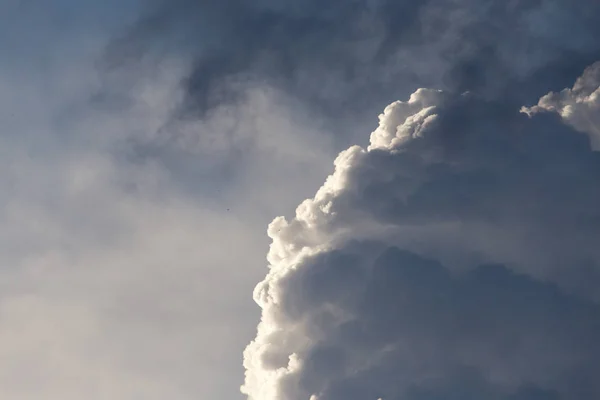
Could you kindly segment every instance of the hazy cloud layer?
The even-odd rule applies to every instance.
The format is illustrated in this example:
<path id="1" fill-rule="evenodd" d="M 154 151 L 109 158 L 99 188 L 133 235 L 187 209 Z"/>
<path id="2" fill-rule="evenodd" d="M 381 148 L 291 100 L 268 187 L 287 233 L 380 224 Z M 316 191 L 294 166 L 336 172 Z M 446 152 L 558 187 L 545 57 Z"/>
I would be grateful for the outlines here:
<path id="1" fill-rule="evenodd" d="M 152 130 L 157 110 L 136 93 L 134 107 L 102 114 L 87 105 L 87 97 L 98 89 L 91 58 L 84 56 L 58 62 L 47 62 L 43 78 L 24 67 L 18 69 L 0 68 L 2 119 L 0 178 L 1 263 L 0 268 L 0 397 L 18 400 L 49 399 L 134 399 L 192 398 L 236 392 L 227 377 L 241 361 L 239 352 L 252 329 L 243 330 L 254 318 L 246 295 L 258 274 L 260 263 L 250 264 L 246 270 L 234 271 L 226 267 L 239 261 L 234 253 L 220 252 L 221 243 L 232 243 L 247 259 L 262 260 L 263 239 L 253 233 L 261 226 L 248 223 L 237 212 L 196 200 L 182 191 L 163 164 L 150 159 L 134 163 L 124 159 L 114 150 L 140 131 Z M 213 297 L 213 288 L 224 286 L 240 296 Z M 161 91 L 159 80 L 141 86 Z M 168 103 L 155 97 L 159 108 L 166 108 Z M 233 321 L 240 324 L 233 335 L 230 329 Z M 199 383 L 199 372 L 207 378 Z"/>
<path id="2" fill-rule="evenodd" d="M 259 314 L 251 299 L 252 288 L 264 273 L 264 256 L 268 243 L 264 228 L 275 213 L 286 213 L 324 178 L 323 163 L 331 157 L 327 138 L 321 138 L 318 124 L 297 126 L 294 119 L 305 119 L 288 97 L 274 90 L 248 88 L 248 101 L 239 107 L 220 106 L 207 120 L 170 121 L 185 97 L 179 84 L 189 68 L 184 57 L 166 57 L 131 71 L 108 72 L 98 68 L 98 62 L 115 25 L 122 25 L 126 8 L 133 5 L 124 3 L 88 6 L 65 1 L 46 14 L 43 1 L 2 3 L 0 46 L 4 52 L 0 69 L 0 397 L 17 400 L 86 398 L 94 400 L 242 398 L 238 388 L 243 377 L 242 350 L 252 336 Z"/>
<path id="3" fill-rule="evenodd" d="M 420 88 L 405 102 L 397 101 L 386 108 L 366 150 L 356 146 L 342 152 L 335 161 L 335 171 L 314 196 L 300 204 L 293 219 L 276 218 L 268 229 L 273 241 L 268 257 L 271 269 L 266 279 L 256 288 L 255 299 L 263 310 L 257 337 L 245 352 L 246 383 L 242 390 L 255 400 L 454 399 L 468 398 L 545 400 L 594 398 L 600 395 L 596 377 L 600 369 L 600 306 L 597 288 L 600 281 L 600 208 L 600 154 L 591 150 L 590 139 L 562 123 L 559 115 L 536 113 L 530 117 L 511 106 L 469 94 L 459 95 Z M 590 69 L 575 87 L 589 79 Z"/>

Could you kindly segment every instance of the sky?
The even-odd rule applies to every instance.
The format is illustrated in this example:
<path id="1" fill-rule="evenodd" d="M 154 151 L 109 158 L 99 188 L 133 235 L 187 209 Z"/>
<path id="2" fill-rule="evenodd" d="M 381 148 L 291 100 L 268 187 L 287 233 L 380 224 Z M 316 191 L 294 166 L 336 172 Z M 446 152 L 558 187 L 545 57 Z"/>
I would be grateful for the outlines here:
<path id="1" fill-rule="evenodd" d="M 312 0 L 111 0 L 103 2 L 62 0 L 0 0 L 0 397 L 17 400 L 137 400 L 187 399 L 262 400 L 584 400 L 600 396 L 596 378 L 600 370 L 600 250 L 600 42 L 600 4 L 592 0 L 335 0 L 325 3 Z"/>

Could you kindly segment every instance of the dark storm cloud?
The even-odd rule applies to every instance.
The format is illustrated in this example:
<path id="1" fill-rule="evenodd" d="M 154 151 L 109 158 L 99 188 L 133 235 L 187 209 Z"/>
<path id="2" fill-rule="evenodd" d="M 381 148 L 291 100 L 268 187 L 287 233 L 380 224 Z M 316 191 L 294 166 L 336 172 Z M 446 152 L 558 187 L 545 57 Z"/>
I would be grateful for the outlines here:
<path id="1" fill-rule="evenodd" d="M 531 1 L 507 0 L 347 1 L 250 1 L 246 0 L 218 1 L 171 0 L 148 2 L 148 15 L 109 48 L 107 60 L 120 62 L 163 52 L 182 52 L 194 59 L 194 67 L 184 83 L 188 97 L 184 112 L 204 114 L 218 104 L 238 101 L 248 83 L 275 86 L 301 99 L 312 109 L 328 116 L 372 112 L 398 96 L 406 96 L 419 86 L 438 87 L 454 91 L 477 91 L 489 97 L 509 96 L 522 103 L 533 102 L 541 93 L 562 88 L 600 54 L 600 46 L 596 39 L 600 33 L 600 6 L 596 1 L 541 0 Z"/>
<path id="2" fill-rule="evenodd" d="M 600 299 L 597 292 L 600 263 L 600 183 L 600 154 L 591 149 L 590 138 L 563 123 L 559 115 L 538 112 L 528 115 L 502 101 L 490 101 L 473 94 L 458 95 L 435 90 L 420 89 L 405 102 L 397 101 L 386 108 L 366 150 L 357 145 L 339 154 L 334 171 L 314 197 L 300 204 L 293 219 L 277 218 L 268 229 L 273 241 L 269 254 L 270 272 L 254 293 L 263 312 L 256 339 L 245 352 L 246 382 L 243 391 L 255 400 L 329 400 L 398 399 L 421 400 L 479 398 L 498 400 L 583 400 L 600 396 L 596 377 L 600 369 Z M 594 88 L 579 91 L 590 96 Z M 586 74 L 579 82 L 590 82 Z"/>

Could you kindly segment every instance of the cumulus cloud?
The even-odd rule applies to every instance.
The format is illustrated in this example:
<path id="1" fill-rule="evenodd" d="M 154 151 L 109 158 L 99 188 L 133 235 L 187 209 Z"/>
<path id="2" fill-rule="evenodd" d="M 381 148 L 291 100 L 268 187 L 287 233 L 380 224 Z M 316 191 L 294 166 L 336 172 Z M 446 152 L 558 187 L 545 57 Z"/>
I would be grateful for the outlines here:
<path id="1" fill-rule="evenodd" d="M 335 161 L 335 170 L 313 197 L 301 203 L 293 219 L 276 218 L 268 228 L 272 243 L 268 256 L 270 271 L 253 295 L 263 312 L 257 336 L 245 351 L 246 382 L 241 390 L 255 400 L 324 400 L 403 399 L 418 400 L 480 398 L 510 400 L 590 399 L 600 395 L 596 377 L 600 368 L 600 306 L 597 288 L 600 281 L 600 209 L 600 154 L 592 150 L 588 140 L 552 113 L 535 113 L 530 117 L 504 102 L 490 101 L 470 92 L 459 95 L 437 90 L 419 89 L 406 101 L 398 101 L 386 107 L 366 149 L 356 145 L 342 152 Z M 589 81 L 590 70 L 577 82 L 574 93 L 592 93 L 580 87 Z"/>
<path id="2" fill-rule="evenodd" d="M 586 69 L 583 74 L 575 83 L 572 89 L 567 88 L 558 93 L 553 92 L 549 93 L 541 98 L 537 105 L 528 108 L 524 106 L 523 111 L 529 115 L 545 111 L 558 113 L 563 119 L 567 123 L 579 131 L 589 134 L 593 145 L 597 150 L 600 149 L 600 62 L 594 64 Z"/>

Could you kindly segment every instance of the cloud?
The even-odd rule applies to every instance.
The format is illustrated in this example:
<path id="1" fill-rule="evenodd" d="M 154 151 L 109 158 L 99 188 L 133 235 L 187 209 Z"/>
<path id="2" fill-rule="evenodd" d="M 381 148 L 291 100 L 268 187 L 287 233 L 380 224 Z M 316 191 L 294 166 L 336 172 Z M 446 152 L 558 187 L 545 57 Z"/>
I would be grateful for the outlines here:
<path id="1" fill-rule="evenodd" d="M 599 6 L 595 1 L 541 0 L 532 2 L 495 0 L 425 1 L 331 1 L 326 5 L 311 0 L 295 1 L 256 1 L 236 0 L 225 3 L 213 1 L 174 0 L 149 2 L 146 17 L 139 20 L 128 33 L 117 37 L 107 51 L 107 64 L 120 65 L 138 61 L 145 62 L 167 54 L 180 53 L 193 60 L 194 66 L 184 83 L 187 99 L 183 107 L 184 112 L 202 116 L 223 103 L 235 104 L 243 98 L 246 84 L 275 87 L 297 98 L 315 114 L 328 118 L 340 118 L 360 120 L 378 110 L 398 95 L 406 96 L 420 86 L 437 87 L 458 92 L 470 90 L 491 98 L 510 98 L 517 102 L 533 101 L 543 91 L 558 89 L 571 82 L 584 66 L 597 58 L 600 50 L 597 43 Z"/>
<path id="2" fill-rule="evenodd" d="M 600 149 L 600 62 L 594 64 L 586 69 L 583 74 L 575 83 L 572 89 L 565 89 L 558 93 L 551 92 L 541 98 L 536 106 L 523 108 L 523 112 L 531 115 L 536 113 L 545 111 L 558 113 L 563 119 L 568 124 L 579 131 L 589 134 L 590 138 L 595 149 Z"/>
<path id="3" fill-rule="evenodd" d="M 171 120 L 184 95 L 179 83 L 187 71 L 187 59 L 172 57 L 134 70 L 107 71 L 96 68 L 108 32 L 86 31 L 55 32 L 54 19 L 41 14 L 31 25 L 17 14 L 0 17 L 23 22 L 26 46 L 5 54 L 8 61 L 0 66 L 0 189 L 0 397 L 18 400 L 46 399 L 143 399 L 241 398 L 238 387 L 243 377 L 242 350 L 253 334 L 258 311 L 250 300 L 252 289 L 263 273 L 268 238 L 262 232 L 274 212 L 284 213 L 323 179 L 322 161 L 330 158 L 329 141 L 320 139 L 318 125 L 294 124 L 302 115 L 283 94 L 258 88 L 248 91 L 248 101 L 236 109 L 223 105 L 205 120 Z M 0 48 L 9 47 L 11 35 L 0 35 Z M 93 17 L 99 17 L 96 9 L 89 10 Z"/>
<path id="4" fill-rule="evenodd" d="M 341 152 L 335 161 L 335 171 L 313 197 L 300 204 L 293 219 L 276 218 L 268 228 L 272 243 L 268 256 L 270 271 L 253 295 L 263 311 L 256 338 L 245 351 L 246 382 L 242 389 L 253 400 L 455 399 L 464 398 L 514 399 L 586 399 L 600 396 L 596 375 L 600 369 L 600 302 L 596 289 L 600 281 L 600 209 L 600 153 L 593 151 L 588 140 L 551 113 L 536 113 L 529 117 L 507 102 L 491 101 L 471 92 L 460 95 L 437 90 L 419 89 L 406 102 L 398 101 L 386 107 L 366 149 L 356 146 Z M 577 85 L 588 80 L 590 69 Z"/>
<path id="5" fill-rule="evenodd" d="M 274 241 L 270 254 L 271 274 L 255 295 L 265 309 L 259 336 L 247 352 L 247 393 L 298 397 L 389 397 L 404 390 L 414 399 L 432 399 L 444 395 L 552 399 L 579 389 L 580 397 L 594 397 L 597 391 L 588 375 L 594 369 L 597 271 L 596 159 L 584 140 L 552 115 L 520 116 L 511 104 L 532 104 L 543 93 L 565 86 L 598 51 L 597 3 L 589 1 L 483 2 L 314 2 L 154 0 L 98 3 L 59 1 L 48 11 L 41 2 L 6 2 L 0 5 L 0 46 L 5 56 L 0 67 L 0 223 L 0 397 L 12 399 L 236 398 L 242 371 L 240 352 L 253 333 L 258 312 L 247 298 L 262 270 L 267 239 L 258 233 L 273 215 L 282 214 L 321 183 L 333 152 L 362 132 L 364 116 L 421 86 L 445 88 L 445 92 L 420 90 L 408 104 L 396 103 L 387 110 L 368 150 L 353 147 L 338 157 L 336 173 L 313 200 L 303 204 L 292 222 L 277 219 L 269 228 Z M 397 279 L 422 287 L 401 299 L 411 324 L 404 332 L 388 312 L 400 294 L 393 289 Z M 149 5 L 150 18 L 140 20 L 127 35 L 116 33 L 138 13 L 138 3 Z M 475 316 L 492 307 L 500 320 L 463 321 L 463 308 Z M 399 334 L 423 339 L 411 348 L 390 343 Z M 445 339 L 455 350 L 437 346 L 434 328 L 455 334 Z M 466 352 L 462 333 L 478 344 Z M 506 332 L 515 323 L 523 323 L 523 334 Z M 404 381 L 395 376 L 396 367 L 406 369 Z M 557 320 L 563 318 L 574 328 L 567 332 Z M 489 343 L 484 334 L 499 332 Z M 118 37 L 106 48 L 106 37 Z M 497 303 L 480 293 L 493 293 Z M 473 95 L 456 96 L 468 88 Z"/>
<path id="6" fill-rule="evenodd" d="M 6 121 L 11 127 L 1 135 L 0 184 L 3 190 L 0 199 L 1 242 L 0 293 L 0 397 L 18 400 L 48 399 L 130 399 L 138 397 L 153 399 L 235 395 L 236 389 L 228 379 L 235 372 L 241 377 L 240 352 L 251 333 L 250 325 L 255 316 L 246 296 L 259 275 L 264 238 L 254 233 L 260 227 L 244 221 L 236 208 L 231 213 L 181 191 L 164 164 L 151 159 L 133 162 L 113 150 L 152 126 L 155 108 L 138 97 L 130 109 L 104 113 L 91 112 L 86 100 L 92 80 L 78 68 L 65 68 L 61 73 L 53 74 L 50 94 L 13 71 L 1 70 L 0 83 L 11 95 Z M 221 251 L 221 244 L 228 242 L 245 257 Z M 228 296 L 216 296 L 215 287 L 226 287 L 233 292 Z M 229 265 L 246 262 L 246 269 L 233 272 Z M 161 90 L 160 80 L 150 87 Z M 201 373 L 207 382 L 197 380 Z M 74 61 L 70 66 L 83 67 Z M 85 65 L 84 72 L 94 71 Z"/>

